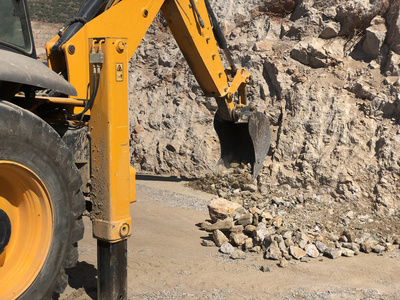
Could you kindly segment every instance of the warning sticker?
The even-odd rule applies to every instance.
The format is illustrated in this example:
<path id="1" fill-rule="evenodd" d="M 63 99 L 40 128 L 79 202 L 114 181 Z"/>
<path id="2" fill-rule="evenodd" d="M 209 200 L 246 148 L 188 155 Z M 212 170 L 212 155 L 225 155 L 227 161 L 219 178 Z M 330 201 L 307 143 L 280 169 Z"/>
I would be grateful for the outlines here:
<path id="1" fill-rule="evenodd" d="M 116 81 L 118 82 L 122 82 L 123 80 L 123 64 L 121 63 L 116 63 Z"/>

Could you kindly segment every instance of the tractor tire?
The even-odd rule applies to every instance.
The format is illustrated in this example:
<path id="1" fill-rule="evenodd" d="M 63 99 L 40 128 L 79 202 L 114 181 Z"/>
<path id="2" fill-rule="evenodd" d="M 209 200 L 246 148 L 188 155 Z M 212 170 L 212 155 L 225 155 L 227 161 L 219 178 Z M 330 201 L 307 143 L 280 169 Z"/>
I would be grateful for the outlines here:
<path id="1" fill-rule="evenodd" d="M 85 206 L 84 196 L 80 190 L 81 184 L 81 177 L 75 165 L 72 153 L 54 129 L 34 114 L 17 106 L 5 101 L 0 101 L 0 209 L 6 213 L 11 223 L 11 233 L 9 241 L 0 255 L 0 299 L 51 299 L 54 295 L 61 294 L 67 286 L 68 278 L 64 269 L 75 266 L 78 258 L 77 243 L 83 236 L 83 225 L 82 216 Z"/>

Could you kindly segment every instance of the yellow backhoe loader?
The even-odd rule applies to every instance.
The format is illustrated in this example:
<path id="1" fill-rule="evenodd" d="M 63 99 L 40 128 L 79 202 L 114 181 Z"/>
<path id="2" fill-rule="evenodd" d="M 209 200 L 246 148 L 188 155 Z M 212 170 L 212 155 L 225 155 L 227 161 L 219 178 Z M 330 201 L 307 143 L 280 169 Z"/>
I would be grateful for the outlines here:
<path id="1" fill-rule="evenodd" d="M 254 178 L 259 173 L 270 144 L 269 122 L 265 115 L 252 109 L 246 99 L 246 85 L 251 77 L 249 71 L 235 66 L 217 21 L 207 0 L 89 0 L 79 11 L 77 17 L 70 20 L 46 46 L 47 66 L 37 60 L 27 8 L 26 0 L 0 0 L 0 299 L 48 299 L 55 293 L 62 293 L 68 283 L 65 269 L 75 266 L 78 257 L 77 243 L 83 236 L 82 214 L 86 208 L 93 224 L 93 235 L 98 241 L 98 299 L 127 299 L 127 239 L 131 233 L 130 203 L 135 200 L 135 171 L 129 164 L 128 97 L 128 63 L 153 20 L 160 10 L 205 95 L 215 97 L 218 107 L 214 123 L 221 145 L 221 163 L 228 166 L 232 162 L 243 162 L 252 164 Z M 219 51 L 224 52 L 230 67 L 224 68 Z"/>

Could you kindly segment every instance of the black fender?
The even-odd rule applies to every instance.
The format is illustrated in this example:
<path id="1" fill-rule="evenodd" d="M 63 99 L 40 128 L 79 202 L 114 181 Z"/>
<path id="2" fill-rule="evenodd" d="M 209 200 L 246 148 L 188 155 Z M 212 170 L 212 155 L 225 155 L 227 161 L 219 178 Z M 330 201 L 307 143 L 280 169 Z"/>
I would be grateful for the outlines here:
<path id="1" fill-rule="evenodd" d="M 2 49 L 0 49 L 0 82 L 8 82 L 18 84 L 27 85 L 44 89 L 49 89 L 63 94 L 75 96 L 77 95 L 76 89 L 67 81 L 42 63 L 35 59 L 13 52 Z"/>

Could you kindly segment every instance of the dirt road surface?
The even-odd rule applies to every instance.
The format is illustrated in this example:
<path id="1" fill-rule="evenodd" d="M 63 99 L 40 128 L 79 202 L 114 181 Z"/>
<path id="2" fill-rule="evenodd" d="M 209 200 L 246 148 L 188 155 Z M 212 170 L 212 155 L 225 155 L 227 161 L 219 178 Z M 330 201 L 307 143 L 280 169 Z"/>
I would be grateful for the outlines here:
<path id="1" fill-rule="evenodd" d="M 161 178 L 149 176 L 139 176 L 137 183 L 137 202 L 131 205 L 131 213 L 133 220 L 133 235 L 128 241 L 128 299 L 331 299 L 400 299 L 400 250 L 379 256 L 375 254 L 362 254 L 349 258 L 343 257 L 333 260 L 326 258 L 316 258 L 307 263 L 292 260 L 287 268 L 279 268 L 276 261 L 264 260 L 260 254 L 247 254 L 246 260 L 232 260 L 217 251 L 217 247 L 205 247 L 201 245 L 202 239 L 209 239 L 208 233 L 200 230 L 198 224 L 209 218 L 206 206 L 213 195 L 195 191 L 185 186 L 185 182 L 172 178 Z M 69 285 L 59 299 L 96 299 L 96 242 L 91 233 L 91 222 L 85 217 L 85 237 L 80 243 L 80 255 L 78 265 L 69 271 Z M 260 265 L 269 266 L 270 272 L 260 272 Z"/>

